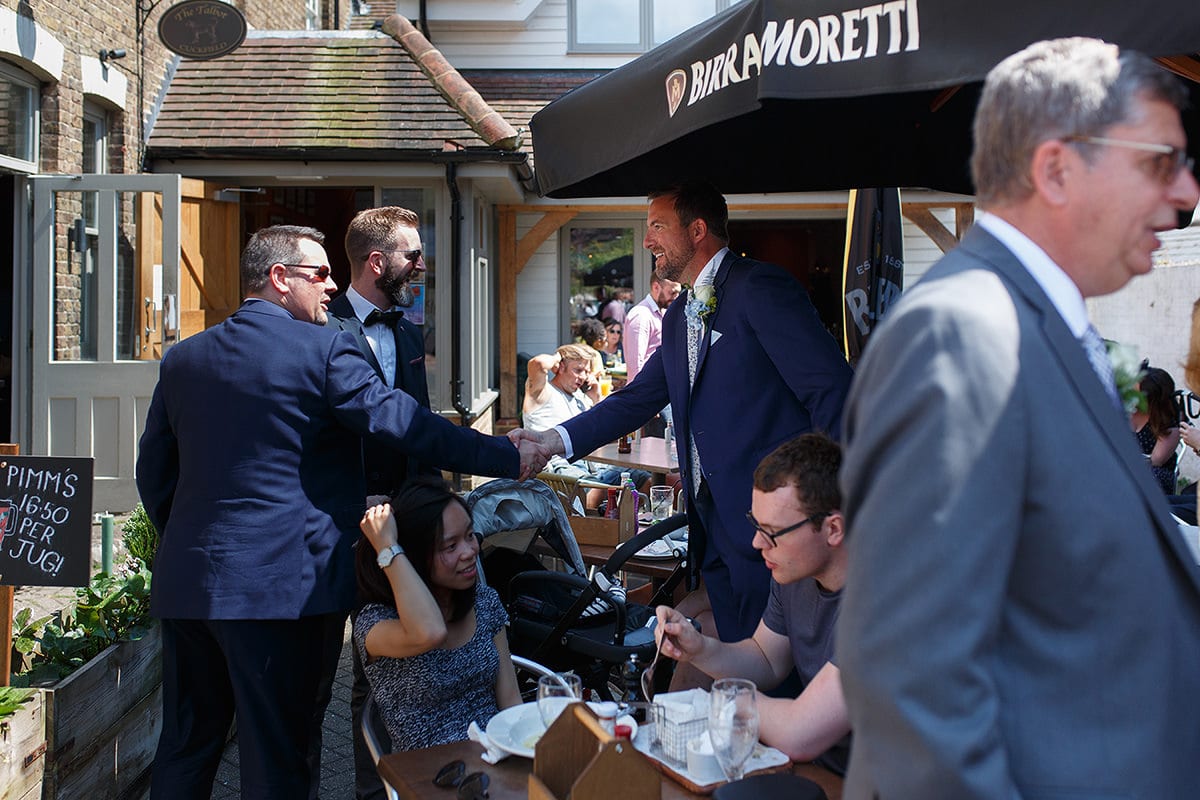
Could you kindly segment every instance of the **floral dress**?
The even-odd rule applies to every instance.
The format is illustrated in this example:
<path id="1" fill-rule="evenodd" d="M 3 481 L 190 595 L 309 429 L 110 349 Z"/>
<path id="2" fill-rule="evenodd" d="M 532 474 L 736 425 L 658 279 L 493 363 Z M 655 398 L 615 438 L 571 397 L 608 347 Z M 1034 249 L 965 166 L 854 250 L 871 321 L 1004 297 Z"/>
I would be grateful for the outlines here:
<path id="1" fill-rule="evenodd" d="M 495 589 L 480 583 L 475 600 L 476 627 L 473 637 L 461 647 L 449 650 L 440 648 L 406 658 L 381 657 L 369 662 L 365 649 L 365 638 L 373 626 L 384 620 L 399 618 L 394 608 L 378 604 L 365 605 L 354 621 L 353 637 L 382 718 L 387 728 L 394 752 L 416 749 L 467 739 L 467 727 L 473 720 L 483 728 L 498 711 L 495 695 L 495 685 L 499 667 L 499 657 L 493 639 L 507 623 L 507 616 Z"/>
<path id="2" fill-rule="evenodd" d="M 1169 459 L 1161 466 L 1150 465 L 1155 479 L 1165 494 L 1170 495 L 1176 494 L 1176 470 L 1177 454 L 1173 452 Z M 1148 456 L 1154 451 L 1157 439 L 1149 424 L 1145 424 L 1136 434 L 1139 445 L 1143 454 Z"/>

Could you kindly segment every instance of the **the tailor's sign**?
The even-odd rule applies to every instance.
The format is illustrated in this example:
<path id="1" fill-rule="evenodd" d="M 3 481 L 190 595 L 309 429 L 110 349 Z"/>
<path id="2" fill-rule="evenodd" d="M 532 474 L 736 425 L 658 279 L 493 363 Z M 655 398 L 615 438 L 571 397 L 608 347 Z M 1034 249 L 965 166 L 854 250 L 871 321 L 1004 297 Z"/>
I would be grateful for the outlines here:
<path id="1" fill-rule="evenodd" d="M 0 585 L 47 586 L 86 586 L 90 580 L 91 566 L 93 463 L 92 458 L 19 456 L 2 455 L 0 459 Z"/>
<path id="2" fill-rule="evenodd" d="M 198 60 L 214 59 L 234 51 L 244 41 L 247 30 L 246 20 L 238 9 L 220 0 L 185 0 L 165 10 L 159 21 L 158 27 L 159 37 L 167 48 L 183 57 Z"/>

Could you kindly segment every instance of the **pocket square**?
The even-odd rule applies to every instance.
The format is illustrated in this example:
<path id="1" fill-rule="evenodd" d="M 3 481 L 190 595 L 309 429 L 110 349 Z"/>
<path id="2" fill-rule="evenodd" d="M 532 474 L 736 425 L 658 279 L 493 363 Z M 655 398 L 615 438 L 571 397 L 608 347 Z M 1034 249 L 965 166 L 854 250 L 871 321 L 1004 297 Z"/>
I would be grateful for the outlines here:
<path id="1" fill-rule="evenodd" d="M 423 355 L 416 358 L 412 359 L 408 362 L 411 365 L 419 364 L 425 360 L 425 356 Z"/>
<path id="2" fill-rule="evenodd" d="M 720 331 L 713 329 L 710 336 L 710 346 L 715 345 L 722 335 Z"/>

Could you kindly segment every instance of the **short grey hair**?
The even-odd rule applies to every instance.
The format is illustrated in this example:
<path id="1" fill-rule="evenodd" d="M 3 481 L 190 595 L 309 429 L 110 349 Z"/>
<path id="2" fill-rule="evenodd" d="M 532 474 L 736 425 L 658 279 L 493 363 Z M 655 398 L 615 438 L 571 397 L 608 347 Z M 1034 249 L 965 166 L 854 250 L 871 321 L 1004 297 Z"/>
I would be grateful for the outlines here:
<path id="1" fill-rule="evenodd" d="M 297 264 L 303 256 L 299 243 L 302 239 L 308 239 L 322 245 L 324 241 L 324 234 L 318 230 L 310 227 L 286 225 L 275 225 L 260 230 L 252 235 L 240 258 L 240 275 L 244 293 L 255 293 L 263 289 L 267 284 L 270 267 L 277 263 Z"/>
<path id="2" fill-rule="evenodd" d="M 1030 170 L 1034 150 L 1045 141 L 1074 135 L 1099 136 L 1115 124 L 1133 121 L 1135 98 L 1165 101 L 1181 111 L 1187 103 L 1187 93 L 1181 82 L 1146 56 L 1097 39 L 1076 37 L 1037 42 L 1003 60 L 988 73 L 975 117 L 971 170 L 980 206 L 1023 200 L 1033 192 Z M 1085 158 L 1090 158 L 1091 147 L 1082 145 Z"/>

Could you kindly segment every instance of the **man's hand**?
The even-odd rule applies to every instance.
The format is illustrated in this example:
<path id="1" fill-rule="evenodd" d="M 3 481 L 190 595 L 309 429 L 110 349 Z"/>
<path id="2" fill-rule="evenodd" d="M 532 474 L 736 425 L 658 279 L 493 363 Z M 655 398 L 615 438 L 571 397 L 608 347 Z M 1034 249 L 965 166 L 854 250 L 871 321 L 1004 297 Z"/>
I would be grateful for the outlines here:
<path id="1" fill-rule="evenodd" d="M 655 636 L 663 655 L 681 662 L 688 662 L 701 653 L 705 644 L 705 637 L 697 631 L 685 616 L 673 608 L 659 605 L 656 609 L 657 623 Z"/>
<path id="2" fill-rule="evenodd" d="M 521 471 L 518 479 L 524 480 L 537 475 L 545 466 L 551 455 L 543 446 L 529 439 L 523 439 L 517 445 L 520 455 Z"/>
<path id="3" fill-rule="evenodd" d="M 565 447 L 560 436 L 553 428 L 542 432 L 536 432 L 522 428 L 517 428 L 509 431 L 507 435 L 511 442 L 518 447 L 522 441 L 530 441 L 542 447 L 547 452 L 547 456 L 565 454 Z"/>

